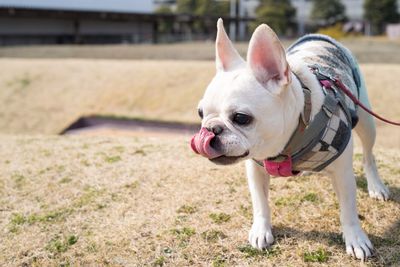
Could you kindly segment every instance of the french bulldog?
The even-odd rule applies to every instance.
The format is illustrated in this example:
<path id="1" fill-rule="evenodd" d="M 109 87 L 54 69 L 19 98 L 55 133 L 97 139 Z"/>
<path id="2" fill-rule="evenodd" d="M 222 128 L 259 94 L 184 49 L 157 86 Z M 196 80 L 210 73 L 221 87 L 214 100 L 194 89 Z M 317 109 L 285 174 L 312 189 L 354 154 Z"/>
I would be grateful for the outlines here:
<path id="1" fill-rule="evenodd" d="M 217 23 L 216 52 L 216 74 L 208 86 L 198 106 L 198 111 L 202 121 L 202 128 L 191 140 L 192 149 L 197 153 L 207 158 L 214 163 L 227 165 L 245 161 L 246 170 L 253 208 L 253 223 L 249 233 L 249 242 L 254 248 L 263 249 L 271 245 L 274 241 L 271 222 L 271 213 L 268 201 L 270 176 L 259 162 L 280 154 L 296 128 L 305 104 L 302 83 L 311 90 L 311 121 L 321 109 L 324 99 L 324 95 L 319 82 L 308 66 L 314 62 L 323 65 L 339 74 L 354 91 L 354 83 L 351 71 L 354 67 L 358 70 L 358 66 L 347 66 L 340 54 L 336 55 L 331 44 L 321 41 L 311 41 L 300 44 L 290 53 L 286 53 L 278 37 L 270 27 L 264 24 L 257 27 L 250 39 L 246 62 L 239 54 L 226 34 L 221 18 Z M 351 136 L 343 153 L 323 170 L 331 177 L 340 207 L 340 220 L 347 253 L 363 261 L 374 254 L 373 246 L 360 225 L 356 204 L 356 185 L 352 165 L 353 141 Z M 358 123 L 354 129 L 362 141 L 363 153 L 363 165 L 367 180 L 370 197 L 386 201 L 389 197 L 389 191 L 380 179 L 372 151 L 375 140 L 376 132 L 373 118 L 362 109 L 357 109 Z M 370 106 L 363 78 L 361 75 L 359 98 L 365 105 Z M 350 52 L 343 52 L 348 54 L 352 62 L 356 62 Z"/>

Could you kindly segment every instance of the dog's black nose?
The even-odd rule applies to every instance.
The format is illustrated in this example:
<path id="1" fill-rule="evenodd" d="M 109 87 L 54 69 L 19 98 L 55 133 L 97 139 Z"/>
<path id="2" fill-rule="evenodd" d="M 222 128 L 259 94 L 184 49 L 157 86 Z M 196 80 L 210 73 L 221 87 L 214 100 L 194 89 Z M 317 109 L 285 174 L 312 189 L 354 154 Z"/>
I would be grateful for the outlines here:
<path id="1" fill-rule="evenodd" d="M 211 127 L 211 131 L 216 135 L 218 135 L 222 133 L 223 131 L 223 127 L 219 125 L 215 125 Z"/>

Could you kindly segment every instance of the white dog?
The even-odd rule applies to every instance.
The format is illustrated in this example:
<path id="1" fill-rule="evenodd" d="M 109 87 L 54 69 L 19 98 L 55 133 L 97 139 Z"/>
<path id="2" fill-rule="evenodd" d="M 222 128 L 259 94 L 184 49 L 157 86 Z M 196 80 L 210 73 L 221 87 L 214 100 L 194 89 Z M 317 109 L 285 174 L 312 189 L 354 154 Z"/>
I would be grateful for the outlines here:
<path id="1" fill-rule="evenodd" d="M 296 42 L 286 53 L 275 33 L 265 24 L 259 26 L 255 31 L 250 41 L 246 63 L 233 46 L 224 29 L 222 19 L 217 22 L 218 31 L 216 41 L 216 63 L 217 73 L 209 85 L 199 105 L 199 114 L 202 118 L 202 130 L 192 138 L 192 150 L 218 164 L 232 164 L 246 159 L 246 168 L 253 206 L 253 224 L 249 234 L 249 241 L 254 248 L 263 249 L 272 244 L 274 240 L 271 223 L 271 214 L 268 202 L 270 175 L 286 176 L 293 175 L 306 170 L 318 171 L 324 169 L 330 176 L 340 204 L 340 217 L 347 253 L 363 260 L 373 255 L 373 246 L 360 225 L 356 205 L 356 185 L 352 165 L 353 142 L 351 129 L 353 125 L 362 142 L 364 161 L 364 168 L 368 182 L 369 196 L 383 200 L 389 198 L 389 192 L 379 177 L 372 150 L 375 140 L 375 125 L 372 117 L 361 109 L 359 109 L 331 83 L 330 76 L 336 75 L 364 104 L 369 105 L 366 89 L 356 61 L 349 51 L 331 38 L 321 35 L 308 35 Z"/>

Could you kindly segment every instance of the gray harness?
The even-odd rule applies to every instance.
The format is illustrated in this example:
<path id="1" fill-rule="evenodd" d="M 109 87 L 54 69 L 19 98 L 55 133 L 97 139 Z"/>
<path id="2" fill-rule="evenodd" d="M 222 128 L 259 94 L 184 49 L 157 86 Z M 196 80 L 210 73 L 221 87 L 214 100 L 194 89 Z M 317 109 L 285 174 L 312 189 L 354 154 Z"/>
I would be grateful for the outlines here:
<path id="1" fill-rule="evenodd" d="M 264 167 L 269 174 L 276 176 L 288 176 L 295 175 L 303 171 L 321 171 L 338 157 L 339 157 L 346 147 L 350 139 L 353 121 L 351 109 L 346 105 L 345 96 L 334 84 L 329 82 L 332 78 L 319 72 L 318 67 L 314 66 L 310 66 L 311 70 L 320 82 L 325 98 L 320 111 L 315 116 L 310 122 L 311 104 L 311 91 L 302 83 L 305 102 L 303 111 L 299 119 L 299 123 L 297 128 L 280 154 L 272 158 L 265 159 L 263 162 L 255 161 L 260 165 Z"/>
<path id="2" fill-rule="evenodd" d="M 357 123 L 358 119 L 356 112 L 357 106 L 340 90 L 336 86 L 335 80 L 328 74 L 321 73 L 319 65 L 311 65 L 310 69 L 319 81 L 325 97 L 321 109 L 314 117 L 312 121 L 310 120 L 311 106 L 311 91 L 299 80 L 302 85 L 305 100 L 303 112 L 300 116 L 298 125 L 282 152 L 277 156 L 260 161 L 256 161 L 259 165 L 263 166 L 268 173 L 275 176 L 290 176 L 295 175 L 303 171 L 320 171 L 327 166 L 342 154 L 350 139 L 351 135 L 351 131 Z M 310 34 L 301 38 L 287 49 L 288 54 L 294 53 L 297 46 L 303 43 L 311 41 L 321 41 L 329 43 L 344 53 L 343 59 L 347 66 L 351 67 L 352 77 L 355 83 L 357 91 L 357 99 L 359 96 L 359 89 L 361 86 L 361 78 L 354 61 L 341 45 L 331 38 L 321 35 Z"/>

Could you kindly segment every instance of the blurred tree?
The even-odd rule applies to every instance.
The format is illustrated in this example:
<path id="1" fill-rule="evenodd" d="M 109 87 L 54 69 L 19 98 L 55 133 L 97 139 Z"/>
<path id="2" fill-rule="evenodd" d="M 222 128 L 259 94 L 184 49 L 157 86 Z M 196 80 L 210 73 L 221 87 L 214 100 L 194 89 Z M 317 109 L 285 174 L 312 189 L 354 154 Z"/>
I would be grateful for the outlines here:
<path id="1" fill-rule="evenodd" d="M 177 13 L 190 14 L 200 16 L 213 16 L 217 17 L 229 15 L 229 1 L 204 0 L 177 0 Z M 215 30 L 215 20 L 196 20 L 192 26 L 195 31 L 201 32 L 207 34 Z"/>
<path id="2" fill-rule="evenodd" d="M 195 14 L 198 15 L 205 15 L 224 16 L 229 15 L 229 2 L 224 2 L 212 0 L 197 0 Z"/>
<path id="3" fill-rule="evenodd" d="M 364 18 L 370 23 L 371 29 L 371 34 L 380 34 L 384 32 L 387 23 L 394 23 L 399 21 L 399 17 L 397 4 L 397 0 L 382 0 L 378 1 L 374 0 L 364 0 Z"/>
<path id="4" fill-rule="evenodd" d="M 158 25 L 158 31 L 161 33 L 168 33 L 172 31 L 173 27 L 173 23 L 170 21 L 160 21 Z M 155 13 L 160 14 L 172 14 L 173 12 L 169 6 L 165 5 L 162 5 L 156 9 Z"/>
<path id="5" fill-rule="evenodd" d="M 197 0 L 177 0 L 177 13 L 193 14 L 196 9 Z"/>
<path id="6" fill-rule="evenodd" d="M 266 23 L 275 31 L 279 34 L 288 34 L 289 30 L 293 31 L 296 24 L 295 21 L 296 10 L 291 4 L 291 0 L 261 0 L 256 10 L 256 21 L 252 25 L 254 29 L 257 26 L 262 23 Z"/>
<path id="7" fill-rule="evenodd" d="M 340 0 L 312 0 L 313 4 L 311 12 L 311 18 L 320 26 L 324 26 L 333 25 L 339 22 L 342 22 L 346 20 L 345 7 Z"/>
<path id="8" fill-rule="evenodd" d="M 197 15 L 201 16 L 205 15 L 218 16 L 224 16 L 229 14 L 229 1 L 204 0 L 177 0 L 177 13 L 183 13 Z"/>

